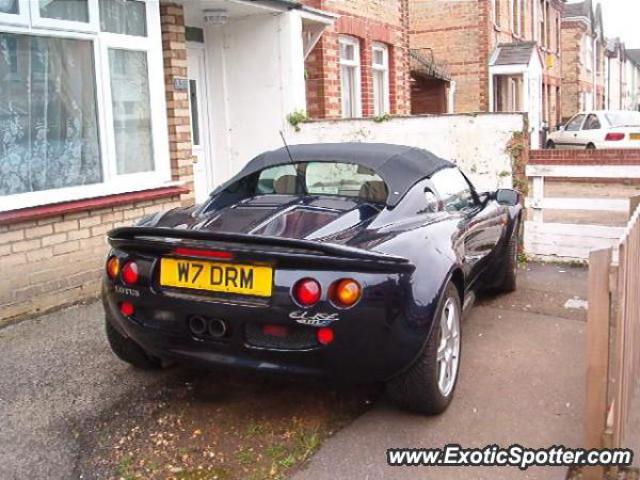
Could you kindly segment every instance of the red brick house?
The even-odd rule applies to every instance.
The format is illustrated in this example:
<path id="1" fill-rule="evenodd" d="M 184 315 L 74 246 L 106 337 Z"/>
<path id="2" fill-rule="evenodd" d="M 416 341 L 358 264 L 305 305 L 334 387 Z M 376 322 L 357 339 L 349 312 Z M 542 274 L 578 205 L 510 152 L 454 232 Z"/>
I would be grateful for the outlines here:
<path id="1" fill-rule="evenodd" d="M 409 114 L 408 25 L 408 0 L 301 0 L 306 5 L 336 15 L 338 20 L 332 26 L 328 26 L 305 62 L 307 89 L 307 112 L 311 118 L 342 118 L 380 116 L 386 114 Z"/>
<path id="2" fill-rule="evenodd" d="M 562 113 L 563 120 L 567 120 L 580 111 L 592 109 L 604 109 L 606 102 L 606 82 L 607 74 L 605 66 L 607 42 L 604 35 L 602 12 L 599 4 L 595 10 L 591 0 L 586 0 L 582 2 L 566 4 L 562 20 L 563 68 L 563 75 L 562 86 L 563 90 Z"/>
<path id="3" fill-rule="evenodd" d="M 288 116 L 302 110 L 317 118 L 362 117 L 409 112 L 407 0 L 84 0 L 68 1 L 2 0 L 0 4 L 0 271 L 0 321 L 80 300 L 97 294 L 106 251 L 105 234 L 111 228 L 132 223 L 146 215 L 204 199 L 214 186 L 229 178 L 260 151 L 280 145 L 279 131 L 290 128 Z"/>
<path id="4" fill-rule="evenodd" d="M 564 4 L 563 0 L 411 0 L 409 4 L 410 18 L 410 48 L 419 61 L 412 63 L 412 110 L 416 113 L 439 113 L 446 104 L 448 112 L 528 112 L 532 133 L 531 137 L 534 145 L 539 143 L 539 134 L 544 123 L 555 125 L 559 119 L 560 105 L 561 67 L 560 17 Z M 426 103 L 424 98 L 437 98 L 439 103 Z"/>

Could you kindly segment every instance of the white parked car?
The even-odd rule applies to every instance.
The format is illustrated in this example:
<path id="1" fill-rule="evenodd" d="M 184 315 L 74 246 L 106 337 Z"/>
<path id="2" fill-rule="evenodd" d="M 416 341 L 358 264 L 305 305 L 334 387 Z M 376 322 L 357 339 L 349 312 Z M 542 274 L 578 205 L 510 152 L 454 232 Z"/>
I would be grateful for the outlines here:
<path id="1" fill-rule="evenodd" d="M 546 148 L 572 149 L 640 148 L 640 112 L 632 111 L 613 111 L 590 111 L 578 113 L 556 131 L 547 136 Z"/>

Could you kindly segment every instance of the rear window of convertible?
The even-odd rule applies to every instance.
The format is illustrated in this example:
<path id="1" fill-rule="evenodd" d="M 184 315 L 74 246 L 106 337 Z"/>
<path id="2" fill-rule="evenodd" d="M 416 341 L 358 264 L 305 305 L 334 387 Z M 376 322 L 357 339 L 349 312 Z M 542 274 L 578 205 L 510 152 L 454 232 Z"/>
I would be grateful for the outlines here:
<path id="1" fill-rule="evenodd" d="M 359 165 L 337 162 L 301 162 L 266 168 L 258 173 L 256 188 L 255 194 L 312 195 L 329 195 L 353 197 L 379 203 L 385 203 L 387 199 L 388 189 L 382 178 L 369 168 Z"/>

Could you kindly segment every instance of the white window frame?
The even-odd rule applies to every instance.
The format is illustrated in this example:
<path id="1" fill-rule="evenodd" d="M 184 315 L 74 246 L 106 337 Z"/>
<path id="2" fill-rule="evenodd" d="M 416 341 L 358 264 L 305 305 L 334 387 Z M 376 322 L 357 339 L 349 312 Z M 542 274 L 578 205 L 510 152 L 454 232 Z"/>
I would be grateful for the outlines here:
<path id="1" fill-rule="evenodd" d="M 18 10 L 18 14 L 10 13 L 0 13 L 0 24 L 16 25 L 20 26 L 23 25 L 25 26 L 29 24 L 29 13 L 30 5 L 29 0 L 17 0 Z"/>
<path id="2" fill-rule="evenodd" d="M 99 28 L 99 0 L 87 0 L 88 12 L 89 19 L 88 22 L 56 19 L 52 18 L 42 17 L 40 13 L 40 8 L 38 0 L 32 0 L 31 5 L 31 22 L 34 28 L 40 28 L 54 30 L 90 32 L 98 32 Z"/>
<path id="3" fill-rule="evenodd" d="M 354 69 L 354 89 L 352 99 L 352 103 L 354 106 L 355 114 L 351 116 L 350 112 L 341 112 L 343 118 L 358 118 L 362 117 L 362 99 L 360 43 L 357 38 L 344 35 L 339 36 L 339 49 L 338 53 L 339 57 L 340 75 L 341 101 L 341 111 L 342 109 L 344 91 L 342 91 L 342 68 L 343 66 Z M 341 47 L 343 44 L 353 46 L 354 50 L 354 60 L 348 60 L 340 57 L 341 51 Z"/>
<path id="4" fill-rule="evenodd" d="M 375 89 L 372 89 L 373 104 L 374 110 L 374 115 L 378 116 L 390 113 L 390 79 L 389 56 L 389 50 L 388 46 L 382 43 L 374 42 L 372 48 L 372 70 L 374 74 L 377 72 L 383 72 L 383 83 L 382 87 L 383 103 L 383 111 L 379 111 L 379 102 L 375 95 Z M 381 52 L 383 56 L 383 64 L 375 64 L 375 56 L 376 52 Z M 372 82 L 372 87 L 375 80 L 375 75 L 373 75 Z"/>
<path id="5" fill-rule="evenodd" d="M 28 20 L 25 26 L 4 23 L 4 16 L 0 17 L 0 32 L 91 41 L 93 46 L 95 73 L 96 104 L 100 157 L 102 168 L 102 182 L 90 185 L 82 185 L 2 196 L 0 194 L 0 211 L 6 211 L 68 201 L 98 197 L 108 195 L 146 190 L 174 184 L 170 181 L 171 177 L 164 83 L 164 73 L 160 23 L 159 0 L 135 0 L 146 3 L 146 37 L 102 32 L 82 32 L 74 28 L 67 31 L 58 28 L 46 29 L 39 27 L 30 26 Z M 154 171 L 129 174 L 117 174 L 117 165 L 111 96 L 111 82 L 109 68 L 109 48 L 146 52 L 147 59 L 153 159 Z M 97 1 L 93 8 L 98 6 Z"/>

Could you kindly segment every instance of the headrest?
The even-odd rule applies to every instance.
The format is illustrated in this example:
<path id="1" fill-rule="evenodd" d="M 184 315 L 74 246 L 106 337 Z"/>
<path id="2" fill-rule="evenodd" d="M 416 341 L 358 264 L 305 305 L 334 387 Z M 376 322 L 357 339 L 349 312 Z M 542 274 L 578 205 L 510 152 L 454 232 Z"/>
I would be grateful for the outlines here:
<path id="1" fill-rule="evenodd" d="M 367 181 L 360 187 L 359 197 L 375 203 L 385 203 L 387 199 L 388 193 L 386 185 L 383 181 Z"/>
<path id="2" fill-rule="evenodd" d="M 280 194 L 293 194 L 297 193 L 297 175 L 284 175 L 277 179 L 274 183 L 274 189 L 275 193 Z"/>

